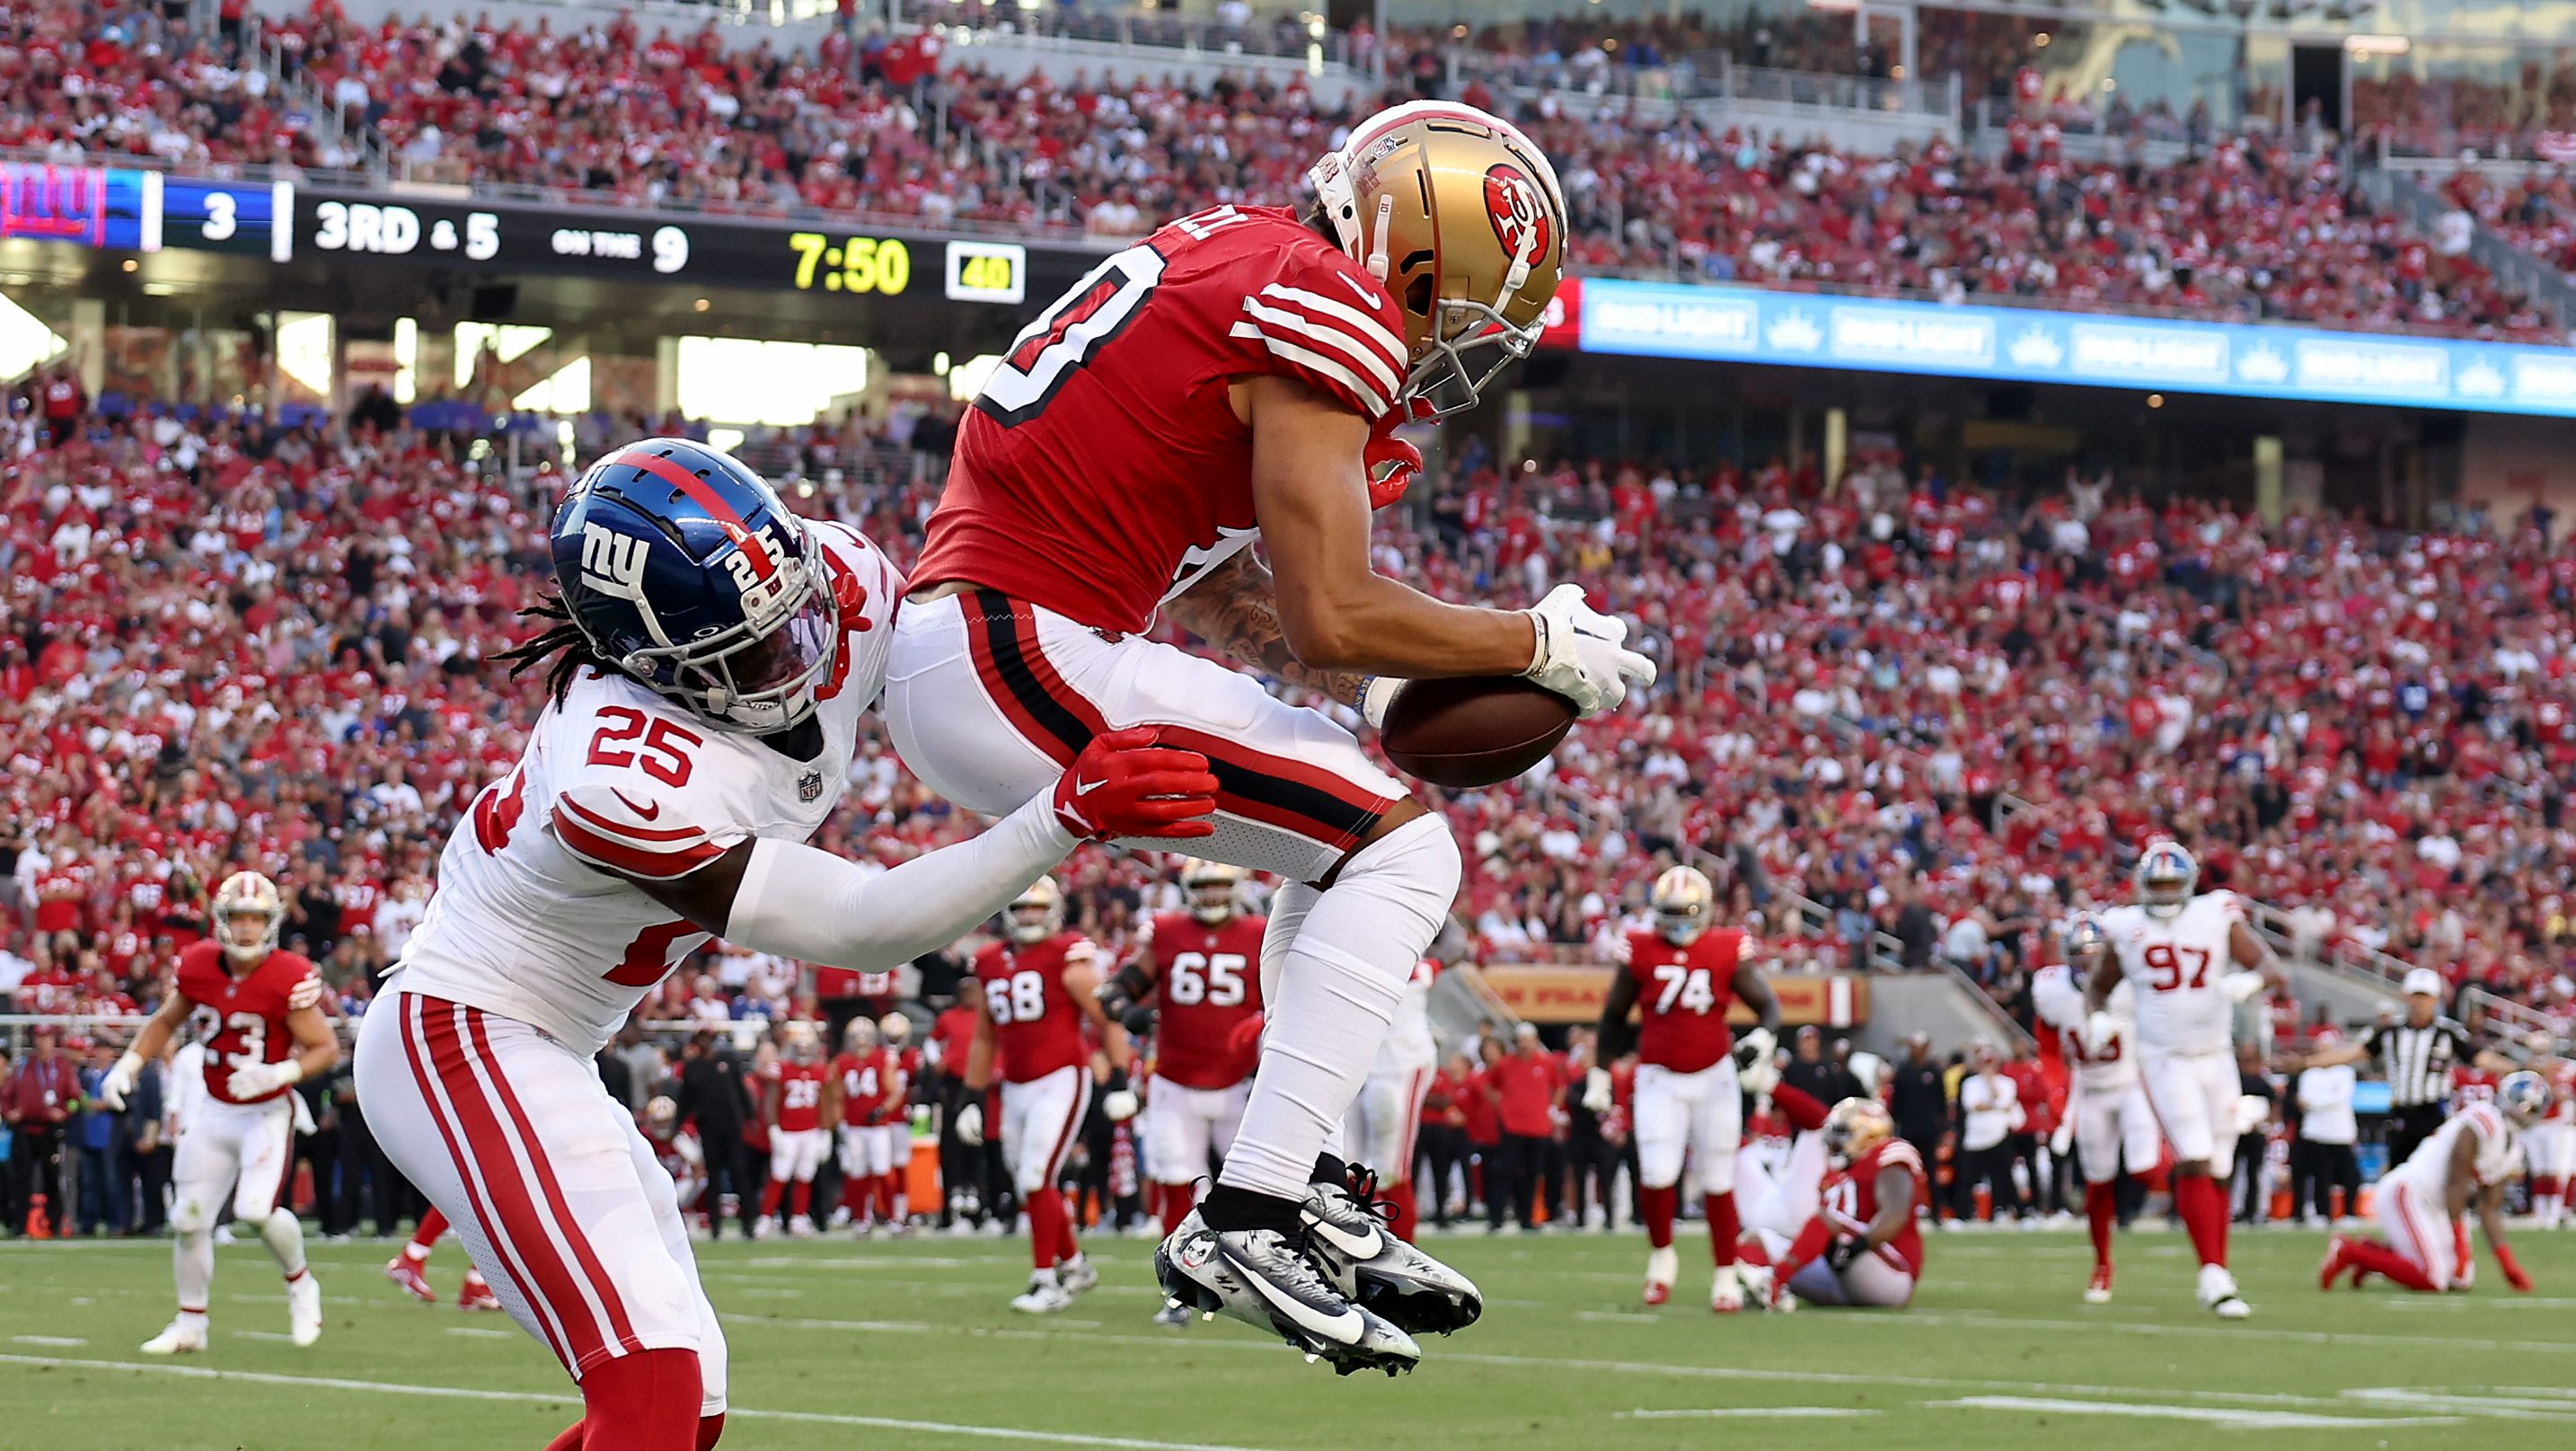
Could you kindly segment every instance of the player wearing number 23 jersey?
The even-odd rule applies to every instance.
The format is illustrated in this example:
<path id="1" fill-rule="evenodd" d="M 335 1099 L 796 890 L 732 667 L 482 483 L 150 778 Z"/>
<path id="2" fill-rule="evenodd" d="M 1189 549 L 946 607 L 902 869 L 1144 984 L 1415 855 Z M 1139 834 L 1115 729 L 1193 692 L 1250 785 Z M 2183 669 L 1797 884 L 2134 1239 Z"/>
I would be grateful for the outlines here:
<path id="1" fill-rule="evenodd" d="M 547 667 L 547 697 L 519 763 L 475 797 L 442 854 L 437 894 L 362 1026 L 355 1070 L 371 1126 L 393 1162 L 450 1220 L 504 1307 L 581 1382 L 586 1416 L 570 1439 L 640 1451 L 702 1451 L 717 1440 L 725 1407 L 725 1339 L 700 1282 L 671 1179 L 625 1107 L 604 1091 L 591 1059 L 680 958 L 715 933 L 756 952 L 845 969 L 880 969 L 955 939 L 1083 841 L 1101 834 L 1202 835 L 1214 787 L 1199 757 L 1105 736 L 1050 793 L 1024 800 L 989 832 L 875 875 L 805 843 L 838 804 L 863 711 L 880 693 L 899 573 L 854 529 L 797 518 L 759 477 L 722 452 L 671 438 L 614 448 L 578 478 L 550 526 L 556 593 L 535 611 L 557 623 L 503 658 Z M 780 1137 L 798 1146 L 787 1176 L 811 1179 L 820 1068 L 801 1047 Z"/>

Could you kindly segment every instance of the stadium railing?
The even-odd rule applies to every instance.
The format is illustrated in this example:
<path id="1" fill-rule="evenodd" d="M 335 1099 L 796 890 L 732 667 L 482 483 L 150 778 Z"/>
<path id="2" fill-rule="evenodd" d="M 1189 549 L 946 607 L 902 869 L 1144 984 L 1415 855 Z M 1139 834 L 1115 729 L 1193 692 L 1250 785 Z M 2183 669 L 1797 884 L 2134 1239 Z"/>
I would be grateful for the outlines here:
<path id="1" fill-rule="evenodd" d="M 2576 285 L 2564 272 L 2518 247 L 2483 224 L 2473 221 L 2469 250 L 2470 258 L 2493 273 L 2500 284 L 2548 307 L 2561 328 L 2576 326 Z M 2365 167 L 2357 171 L 2354 181 L 2376 207 L 2397 212 L 2418 234 L 2434 236 L 2443 216 L 2459 209 L 2412 176 L 2384 167 Z"/>

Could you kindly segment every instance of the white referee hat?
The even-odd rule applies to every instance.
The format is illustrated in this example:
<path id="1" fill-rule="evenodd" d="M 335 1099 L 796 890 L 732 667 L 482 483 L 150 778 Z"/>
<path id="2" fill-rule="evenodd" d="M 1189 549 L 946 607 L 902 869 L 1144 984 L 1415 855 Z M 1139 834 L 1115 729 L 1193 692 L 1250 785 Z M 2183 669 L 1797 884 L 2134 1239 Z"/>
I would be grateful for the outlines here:
<path id="1" fill-rule="evenodd" d="M 2418 967 L 2408 971 L 2403 980 L 2403 992 L 2408 995 L 2421 995 L 2440 996 L 2443 990 L 2443 981 L 2438 973 L 2428 968 Z"/>

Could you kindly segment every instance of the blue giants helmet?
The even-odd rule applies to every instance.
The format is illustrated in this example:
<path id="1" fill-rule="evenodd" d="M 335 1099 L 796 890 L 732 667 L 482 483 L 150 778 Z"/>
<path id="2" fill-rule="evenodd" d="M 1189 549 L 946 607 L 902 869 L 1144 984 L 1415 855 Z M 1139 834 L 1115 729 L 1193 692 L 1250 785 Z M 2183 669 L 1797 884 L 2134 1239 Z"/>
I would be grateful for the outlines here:
<path id="1" fill-rule="evenodd" d="M 654 438 L 612 449 L 577 480 L 553 519 L 550 540 L 557 583 L 568 611 L 596 656 L 721 729 L 764 735 L 791 728 L 811 715 L 840 650 L 841 632 L 822 547 L 763 479 L 722 451 L 684 440 Z"/>

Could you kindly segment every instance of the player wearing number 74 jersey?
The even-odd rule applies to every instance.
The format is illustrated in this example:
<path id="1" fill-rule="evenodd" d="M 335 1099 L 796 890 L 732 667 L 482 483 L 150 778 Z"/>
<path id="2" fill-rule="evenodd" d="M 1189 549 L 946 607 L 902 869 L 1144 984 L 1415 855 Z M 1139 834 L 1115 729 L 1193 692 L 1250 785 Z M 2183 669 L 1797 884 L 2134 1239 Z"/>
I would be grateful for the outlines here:
<path id="1" fill-rule="evenodd" d="M 518 765 L 477 797 L 442 854 L 438 891 L 362 1027 L 355 1063 L 360 1095 L 385 1153 L 451 1221 L 507 1311 L 556 1353 L 583 1389 L 585 1416 L 553 1450 L 704 1451 L 722 1431 L 725 1342 L 697 1274 L 669 1174 L 596 1074 L 591 1059 L 674 964 L 713 935 L 781 957 L 857 969 L 884 967 L 955 940 L 1086 839 L 1205 835 L 1216 783 L 1198 754 L 1159 747 L 1147 731 L 1102 735 L 1054 781 L 982 835 L 874 876 L 805 842 L 838 804 L 862 712 L 879 693 L 899 574 L 865 538 L 843 526 L 799 520 L 760 478 L 726 455 L 685 441 L 656 439 L 614 450 L 577 480 L 550 529 L 558 597 L 539 609 L 559 622 L 505 659 L 549 664 L 549 696 Z"/>
<path id="2" fill-rule="evenodd" d="M 2134 993 L 2135 1037 L 2147 1099 L 2176 1156 L 2174 1202 L 2201 1264 L 2197 1292 L 2201 1304 L 2223 1318 L 2242 1318 L 2251 1312 L 2226 1265 L 2230 1201 L 2226 1183 L 2235 1160 L 2240 1079 L 2231 1044 L 2234 1005 L 2281 982 L 2280 969 L 2249 925 L 2241 901 L 2231 892 L 2196 893 L 2198 867 L 2189 853 L 2173 841 L 2156 841 L 2144 851 L 2134 872 L 2138 901 L 2099 914 L 2111 950 L 2086 980 L 2087 1052 L 2107 1052 L 2122 1027 L 2107 1009 L 2112 990 L 2125 979 Z"/>

